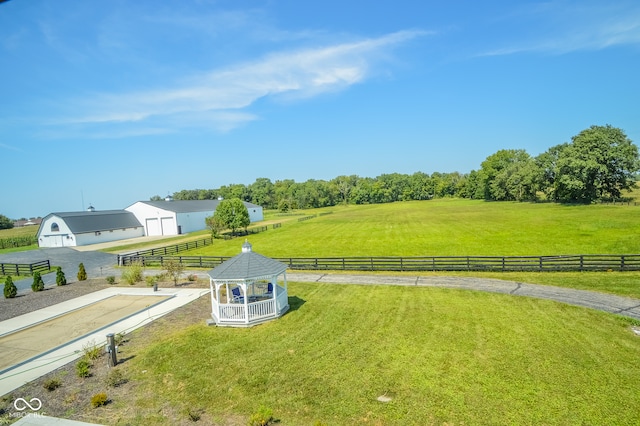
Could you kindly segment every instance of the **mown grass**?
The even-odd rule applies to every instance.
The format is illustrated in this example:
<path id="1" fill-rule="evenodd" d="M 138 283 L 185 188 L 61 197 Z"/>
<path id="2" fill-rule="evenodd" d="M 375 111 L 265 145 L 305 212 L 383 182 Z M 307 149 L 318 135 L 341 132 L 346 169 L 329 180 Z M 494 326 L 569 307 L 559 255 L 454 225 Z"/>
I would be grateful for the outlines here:
<path id="1" fill-rule="evenodd" d="M 129 409 L 139 424 L 167 424 L 161 409 L 168 406 L 177 411 L 202 410 L 214 422 L 224 423 L 225 417 L 248 417 L 262 406 L 270 408 L 283 425 L 321 424 L 342 425 L 365 424 L 388 425 L 427 424 L 537 424 L 560 425 L 604 424 L 638 424 L 640 365 L 633 361 L 640 350 L 640 339 L 629 330 L 630 321 L 616 316 L 544 300 L 448 289 L 291 283 L 290 290 L 292 310 L 281 319 L 249 329 L 214 328 L 199 324 L 160 338 L 125 365 L 138 384 Z M 384 404 L 376 399 L 383 394 L 392 400 Z"/>
<path id="2" fill-rule="evenodd" d="M 273 257 L 412 256 L 453 256 L 476 255 L 498 256 L 575 254 L 623 254 L 640 252 L 640 223 L 637 219 L 640 207 L 623 205 L 563 205 L 548 203 L 528 203 L 492 202 L 456 199 L 441 199 L 428 201 L 356 206 L 339 206 L 316 211 L 334 213 L 302 222 L 289 221 L 280 228 L 249 236 L 256 252 Z M 241 240 L 220 241 L 213 245 L 192 251 L 191 254 L 210 255 L 236 255 L 240 250 Z"/>

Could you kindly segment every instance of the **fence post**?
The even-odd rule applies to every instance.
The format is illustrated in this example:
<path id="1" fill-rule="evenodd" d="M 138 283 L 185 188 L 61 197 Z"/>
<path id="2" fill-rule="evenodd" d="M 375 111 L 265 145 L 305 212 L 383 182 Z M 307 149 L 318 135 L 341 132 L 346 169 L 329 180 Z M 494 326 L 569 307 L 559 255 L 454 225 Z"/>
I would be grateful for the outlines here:
<path id="1" fill-rule="evenodd" d="M 540 256 L 539 261 L 539 270 L 542 271 L 543 269 L 543 258 L 544 257 Z"/>
<path id="2" fill-rule="evenodd" d="M 506 271 L 505 270 L 505 258 L 503 255 L 502 260 L 502 272 Z"/>
<path id="3" fill-rule="evenodd" d="M 621 263 L 620 268 L 622 271 L 625 267 L 625 257 L 623 254 L 621 257 Z"/>
<path id="4" fill-rule="evenodd" d="M 580 255 L 580 269 L 581 273 L 583 271 L 584 263 L 584 256 L 582 255 Z"/>

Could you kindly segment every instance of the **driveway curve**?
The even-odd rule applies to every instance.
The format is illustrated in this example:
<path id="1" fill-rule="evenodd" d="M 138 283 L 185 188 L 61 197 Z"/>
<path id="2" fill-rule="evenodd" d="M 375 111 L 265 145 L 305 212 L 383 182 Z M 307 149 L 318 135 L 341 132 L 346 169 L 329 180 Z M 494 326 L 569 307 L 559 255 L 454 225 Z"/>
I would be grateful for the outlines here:
<path id="1" fill-rule="evenodd" d="M 468 290 L 483 291 L 552 300 L 572 305 L 584 307 L 629 317 L 640 320 L 640 300 L 597 292 L 552 286 L 523 283 L 493 279 L 465 277 L 427 276 L 395 276 L 373 275 L 355 275 L 328 273 L 300 273 L 295 272 L 286 274 L 289 281 L 304 282 L 314 282 L 332 284 L 389 285 L 434 287 L 464 289 Z"/>

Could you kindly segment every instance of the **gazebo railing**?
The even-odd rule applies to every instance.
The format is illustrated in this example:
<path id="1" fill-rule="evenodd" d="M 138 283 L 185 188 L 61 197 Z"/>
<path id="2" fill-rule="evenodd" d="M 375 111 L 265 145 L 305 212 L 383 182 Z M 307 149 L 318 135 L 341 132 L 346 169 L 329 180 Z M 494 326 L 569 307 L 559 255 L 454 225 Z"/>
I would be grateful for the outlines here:
<path id="1" fill-rule="evenodd" d="M 244 322 L 246 319 L 244 305 L 240 304 L 224 304 L 220 303 L 219 306 L 219 317 L 220 321 L 227 321 L 236 322 L 240 321 Z"/>
<path id="2" fill-rule="evenodd" d="M 270 300 L 265 300 L 248 304 L 249 314 L 249 321 L 255 320 L 267 317 L 273 317 L 275 314 L 274 303 L 273 299 L 268 299 Z"/>
<path id="3" fill-rule="evenodd" d="M 212 316 L 216 323 L 221 324 L 249 324 L 262 321 L 266 318 L 275 318 L 288 308 L 288 294 L 284 287 L 276 284 L 273 289 L 276 291 L 276 299 L 271 298 L 248 303 L 246 311 L 244 303 L 221 303 L 212 296 Z"/>

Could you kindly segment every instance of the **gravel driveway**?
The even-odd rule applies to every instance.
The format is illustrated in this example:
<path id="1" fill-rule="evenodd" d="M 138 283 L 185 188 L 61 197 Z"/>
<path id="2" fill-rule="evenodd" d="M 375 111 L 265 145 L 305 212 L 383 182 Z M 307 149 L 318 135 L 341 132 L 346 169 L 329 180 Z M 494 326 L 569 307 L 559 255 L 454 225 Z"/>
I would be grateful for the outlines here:
<path id="1" fill-rule="evenodd" d="M 89 279 L 92 278 L 102 277 L 110 275 L 116 275 L 117 255 L 96 251 L 78 251 L 72 248 L 66 247 L 59 248 L 43 248 L 21 252 L 6 254 L 0 254 L 0 263 L 6 263 L 29 264 L 40 261 L 49 260 L 52 268 L 60 266 L 65 274 L 67 281 L 71 282 L 77 280 L 76 276 L 80 262 L 84 264 Z M 32 277 L 14 281 L 19 293 L 30 291 L 30 287 L 33 281 Z M 46 287 L 55 286 L 56 275 L 54 271 L 42 276 Z"/>

